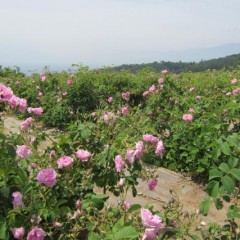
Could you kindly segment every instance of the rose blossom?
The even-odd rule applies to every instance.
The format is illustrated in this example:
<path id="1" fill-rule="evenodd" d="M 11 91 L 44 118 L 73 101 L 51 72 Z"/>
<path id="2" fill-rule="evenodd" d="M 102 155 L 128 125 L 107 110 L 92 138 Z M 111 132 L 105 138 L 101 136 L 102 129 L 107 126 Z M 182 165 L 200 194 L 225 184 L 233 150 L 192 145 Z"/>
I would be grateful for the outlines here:
<path id="1" fill-rule="evenodd" d="M 155 85 L 152 85 L 149 89 L 148 91 L 150 92 L 154 92 L 156 89 Z"/>
<path id="2" fill-rule="evenodd" d="M 107 101 L 109 102 L 107 103 L 112 103 L 113 101 L 113 97 L 109 97 Z"/>
<path id="3" fill-rule="evenodd" d="M 229 96 L 233 94 L 231 92 L 227 92 L 226 95 L 227 96 Z"/>
<path id="4" fill-rule="evenodd" d="M 28 158 L 30 156 L 31 152 L 25 145 L 18 146 L 17 144 L 17 147 L 16 154 L 23 158 Z"/>
<path id="5" fill-rule="evenodd" d="M 76 154 L 77 157 L 84 162 L 87 161 L 88 161 L 88 160 L 91 155 L 91 153 L 86 150 L 83 150 L 81 149 L 77 151 Z"/>
<path id="6" fill-rule="evenodd" d="M 110 112 L 106 112 L 103 116 L 103 121 L 104 119 L 105 124 L 109 125 L 114 123 L 116 118 L 117 117 L 113 114 L 115 113 Z"/>
<path id="7" fill-rule="evenodd" d="M 127 101 L 130 99 L 130 92 L 124 92 L 126 93 L 122 93 L 122 98 Z"/>
<path id="8" fill-rule="evenodd" d="M 125 179 L 124 178 L 120 178 L 118 185 L 121 186 L 123 186 L 125 183 Z"/>
<path id="9" fill-rule="evenodd" d="M 168 72 L 168 70 L 162 70 L 161 73 L 163 74 L 167 74 Z"/>
<path id="10" fill-rule="evenodd" d="M 142 208 L 141 210 L 141 214 L 142 222 L 143 226 L 147 228 L 151 228 L 156 229 L 156 231 L 160 230 L 163 226 L 161 217 L 160 217 L 157 215 L 153 215 L 151 211 L 147 209 Z"/>
<path id="11" fill-rule="evenodd" d="M 231 79 L 231 84 L 236 84 L 238 81 L 236 78 L 232 80 Z"/>
<path id="12" fill-rule="evenodd" d="M 188 112 L 193 113 L 194 111 L 194 109 L 193 108 L 189 108 Z"/>
<path id="13" fill-rule="evenodd" d="M 27 100 L 25 99 L 20 98 L 19 100 L 18 111 L 22 112 L 22 113 L 26 111 L 27 107 Z"/>
<path id="14" fill-rule="evenodd" d="M 62 227 L 62 223 L 55 221 L 53 223 L 53 227 Z"/>
<path id="15" fill-rule="evenodd" d="M 127 210 L 131 207 L 131 204 L 127 201 L 125 200 L 123 204 L 123 205 L 126 211 Z"/>
<path id="16" fill-rule="evenodd" d="M 77 208 L 81 208 L 82 204 L 80 200 L 77 200 L 76 202 L 76 206 Z"/>
<path id="17" fill-rule="evenodd" d="M 145 97 L 148 96 L 150 92 L 148 91 L 146 91 L 142 94 L 144 98 Z"/>
<path id="18" fill-rule="evenodd" d="M 51 150 L 50 153 L 50 157 L 52 158 L 56 156 L 55 150 Z"/>
<path id="19" fill-rule="evenodd" d="M 150 134 L 146 134 L 144 135 L 143 136 L 143 140 L 150 143 L 155 144 L 157 144 L 159 140 L 158 138 Z"/>
<path id="20" fill-rule="evenodd" d="M 160 85 L 164 83 L 164 78 L 160 78 L 158 81 L 158 82 Z"/>
<path id="21" fill-rule="evenodd" d="M 25 120 L 21 125 L 21 130 L 26 131 L 28 130 L 29 126 L 32 122 L 33 121 L 32 117 L 30 117 L 26 119 Z"/>
<path id="22" fill-rule="evenodd" d="M 66 168 L 71 166 L 73 162 L 73 158 L 72 158 L 68 156 L 63 156 L 57 160 L 58 168 L 59 169 Z"/>
<path id="23" fill-rule="evenodd" d="M 158 141 L 155 152 L 156 155 L 159 156 L 163 155 L 164 150 L 164 146 L 162 141 Z"/>
<path id="24" fill-rule="evenodd" d="M 45 75 L 45 73 L 44 72 L 40 72 L 40 77 L 46 76 Z"/>
<path id="25" fill-rule="evenodd" d="M 45 231 L 41 228 L 35 227 L 33 227 L 30 232 L 29 232 L 27 236 L 27 240 L 44 240 L 44 239 L 46 235 Z"/>
<path id="26" fill-rule="evenodd" d="M 12 233 L 15 239 L 22 239 L 25 233 L 25 231 L 23 227 L 19 227 L 21 228 L 14 228 L 12 231 Z"/>
<path id="27" fill-rule="evenodd" d="M 12 108 L 17 106 L 19 103 L 20 98 L 14 95 L 8 100 L 7 101 L 7 102 Z"/>
<path id="28" fill-rule="evenodd" d="M 233 95 L 238 95 L 236 94 L 240 93 L 240 88 L 236 88 L 238 89 L 234 89 L 232 92 Z"/>
<path id="29" fill-rule="evenodd" d="M 182 120 L 183 120 L 187 122 L 191 122 L 193 120 L 193 116 L 190 114 L 185 114 L 182 116 Z"/>
<path id="30" fill-rule="evenodd" d="M 46 81 L 46 76 L 42 76 L 41 78 L 43 83 L 44 82 Z"/>
<path id="31" fill-rule="evenodd" d="M 115 158 L 115 168 L 117 172 L 121 172 L 123 170 L 124 166 L 124 162 L 121 155 L 117 155 Z"/>
<path id="32" fill-rule="evenodd" d="M 148 183 L 148 186 L 149 190 L 153 191 L 157 185 L 158 181 L 156 178 L 152 178 L 154 179 L 150 179 Z"/>
<path id="33" fill-rule="evenodd" d="M 127 159 L 129 163 L 132 164 L 134 163 L 135 159 L 135 150 L 131 149 L 128 149 L 126 155 L 126 161 Z"/>
<path id="34" fill-rule="evenodd" d="M 11 99 L 13 95 L 14 95 L 12 90 L 1 83 L 0 84 L 0 102 L 5 102 Z"/>
<path id="35" fill-rule="evenodd" d="M 57 175 L 54 169 L 52 168 L 47 168 L 49 169 L 44 169 L 39 172 L 37 176 L 37 181 L 38 179 L 39 183 L 44 184 L 50 187 L 51 187 L 56 184 L 56 179 Z"/>
<path id="36" fill-rule="evenodd" d="M 43 109 L 41 107 L 35 108 L 29 107 L 28 110 L 29 113 L 32 113 L 38 116 L 42 115 Z"/>
<path id="37" fill-rule="evenodd" d="M 143 154 L 144 149 L 144 145 L 143 141 L 140 141 L 136 143 L 136 149 L 134 154 L 137 158 L 141 158 Z"/>
<path id="38" fill-rule="evenodd" d="M 129 115 L 129 110 L 127 106 L 123 107 L 121 110 L 123 115 L 125 116 Z"/>
<path id="39" fill-rule="evenodd" d="M 22 207 L 20 208 L 24 207 L 24 204 L 22 200 L 23 197 L 21 193 L 17 191 L 18 192 L 14 192 L 12 193 L 13 201 L 12 201 L 14 208 L 18 207 Z"/>
<path id="40" fill-rule="evenodd" d="M 71 85 L 73 83 L 72 80 L 69 79 L 65 82 L 69 85 Z"/>

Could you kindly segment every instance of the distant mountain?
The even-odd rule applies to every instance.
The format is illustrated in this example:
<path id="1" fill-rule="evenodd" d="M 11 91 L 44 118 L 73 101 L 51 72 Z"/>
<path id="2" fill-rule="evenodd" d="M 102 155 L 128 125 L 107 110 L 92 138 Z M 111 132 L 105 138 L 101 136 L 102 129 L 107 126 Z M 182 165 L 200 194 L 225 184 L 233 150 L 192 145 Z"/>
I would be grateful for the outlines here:
<path id="1" fill-rule="evenodd" d="M 198 62 L 202 60 L 209 60 L 214 58 L 218 58 L 240 53 L 240 43 L 234 43 L 230 44 L 227 44 L 215 47 L 207 48 L 192 49 L 188 50 L 178 51 L 173 51 L 163 52 L 158 54 L 158 58 L 154 58 L 159 60 L 168 61 L 180 61 L 189 62 L 193 61 Z"/>
<path id="2" fill-rule="evenodd" d="M 108 69 L 109 70 L 124 70 L 122 69 L 128 70 L 134 72 L 141 70 L 145 68 L 149 68 L 155 71 L 161 71 L 165 69 L 166 69 L 172 72 L 178 72 L 189 71 L 196 72 L 203 71 L 209 69 L 232 69 L 237 68 L 240 64 L 240 49 L 238 54 L 236 54 L 224 57 L 212 59 L 210 60 L 202 60 L 199 62 L 183 62 L 181 61 L 177 62 L 165 61 L 149 63 L 137 64 L 130 64 L 126 65 L 126 64 Z M 211 50 L 213 51 L 211 52 L 215 51 L 217 50 Z"/>

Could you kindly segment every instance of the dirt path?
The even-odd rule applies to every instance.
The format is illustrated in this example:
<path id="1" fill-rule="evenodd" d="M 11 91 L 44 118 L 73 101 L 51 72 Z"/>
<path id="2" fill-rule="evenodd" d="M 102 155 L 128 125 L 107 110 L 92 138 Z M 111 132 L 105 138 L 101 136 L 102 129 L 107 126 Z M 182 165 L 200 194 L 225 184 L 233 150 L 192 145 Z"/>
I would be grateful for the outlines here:
<path id="1" fill-rule="evenodd" d="M 143 206 L 148 204 L 154 206 L 154 209 L 158 209 L 161 210 L 163 205 L 169 200 L 171 196 L 169 190 L 171 189 L 175 191 L 179 197 L 180 200 L 183 205 L 184 210 L 191 212 L 195 212 L 198 208 L 200 203 L 206 195 L 203 186 L 196 184 L 187 178 L 179 174 L 164 168 L 159 168 L 156 170 L 156 174 L 159 175 L 158 180 L 158 185 L 154 191 L 150 191 L 148 188 L 147 182 L 143 182 L 140 178 L 137 188 L 138 193 L 137 197 L 133 198 L 130 190 L 126 198 L 131 204 L 137 203 Z M 5 133 L 8 134 L 11 132 L 14 133 L 19 133 L 22 121 L 18 119 L 14 116 L 2 116 L 2 120 L 4 118 Z M 206 222 L 215 222 L 221 224 L 223 223 L 226 216 L 226 205 L 221 211 L 217 211 L 214 206 L 210 208 L 209 216 L 200 218 Z M 109 204 L 112 205 L 117 205 L 120 198 L 117 198 L 110 193 Z M 100 191 L 100 189 L 97 190 Z"/>

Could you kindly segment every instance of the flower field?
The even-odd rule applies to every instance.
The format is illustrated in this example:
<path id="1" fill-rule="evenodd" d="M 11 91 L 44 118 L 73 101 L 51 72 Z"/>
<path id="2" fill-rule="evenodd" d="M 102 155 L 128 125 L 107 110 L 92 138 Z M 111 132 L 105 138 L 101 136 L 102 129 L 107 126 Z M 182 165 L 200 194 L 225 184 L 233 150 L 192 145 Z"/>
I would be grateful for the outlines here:
<path id="1" fill-rule="evenodd" d="M 144 240 L 161 239 L 238 239 L 240 235 L 239 221 L 240 215 L 239 197 L 240 165 L 239 159 L 240 151 L 240 92 L 239 69 L 228 71 L 206 71 L 198 73 L 187 73 L 173 74 L 164 69 L 161 73 L 145 69 L 134 74 L 126 71 L 90 70 L 86 67 L 80 67 L 72 72 L 51 72 L 47 71 L 26 76 L 12 71 L 0 76 L 0 101 L 3 120 L 5 114 L 13 114 L 24 120 L 18 133 L 4 134 L 4 121 L 1 122 L 0 143 L 0 205 L 0 239 L 70 239 L 109 240 L 140 239 Z M 126 193 L 131 192 L 133 196 L 137 196 L 137 185 L 144 180 L 150 191 L 154 191 L 158 186 L 158 179 L 154 172 L 146 171 L 146 166 L 164 167 L 184 174 L 206 186 L 207 196 L 196 211 L 192 213 L 183 211 L 177 195 L 172 191 L 172 198 L 162 206 L 164 210 L 156 209 L 149 205 L 143 206 L 126 201 Z M 227 202 L 229 205 L 224 224 L 201 222 L 201 215 L 207 215 L 211 205 L 220 210 Z M 110 192 L 119 198 L 118 204 L 110 207 L 108 200 Z M 51 135 L 42 130 L 46 127 L 53 127 L 61 130 L 59 134 Z M 49 143 L 44 151 L 40 145 L 45 142 Z M 101 195 L 94 190 L 96 186 L 102 190 Z"/>

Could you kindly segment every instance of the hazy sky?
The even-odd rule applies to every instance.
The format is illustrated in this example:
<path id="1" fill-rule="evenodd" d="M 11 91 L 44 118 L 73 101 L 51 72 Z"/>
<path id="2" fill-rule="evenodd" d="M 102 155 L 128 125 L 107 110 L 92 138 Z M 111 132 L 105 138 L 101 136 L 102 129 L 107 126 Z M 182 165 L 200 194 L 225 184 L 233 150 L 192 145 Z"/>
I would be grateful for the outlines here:
<path id="1" fill-rule="evenodd" d="M 81 63 L 92 66 L 115 65 L 126 63 L 139 63 L 149 61 L 159 61 L 165 59 L 156 59 L 157 53 L 169 51 L 218 46 L 227 43 L 240 43 L 240 0 L 0 0 L 0 65 L 16 65 L 39 66 L 50 65 L 69 66 L 73 63 Z"/>

